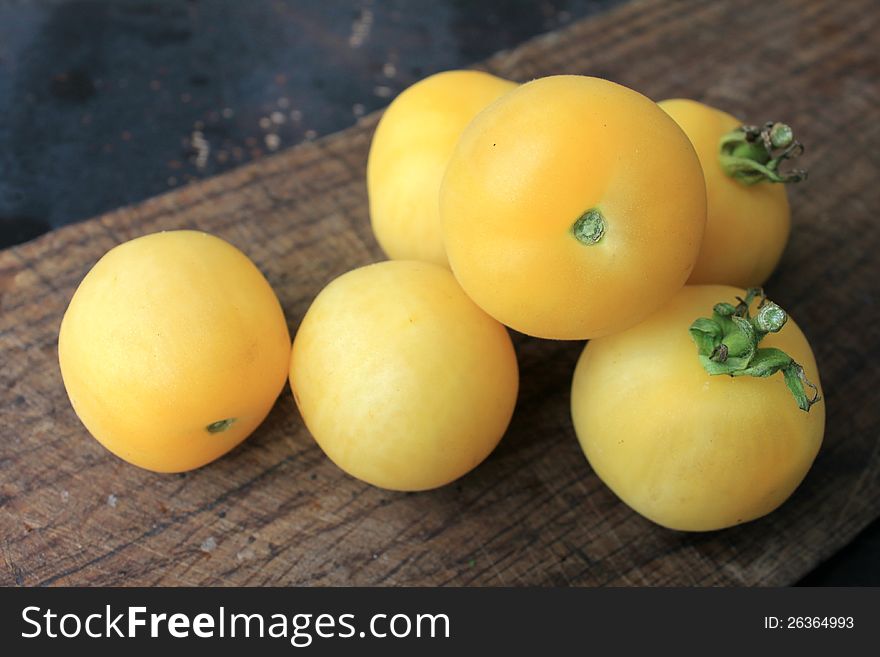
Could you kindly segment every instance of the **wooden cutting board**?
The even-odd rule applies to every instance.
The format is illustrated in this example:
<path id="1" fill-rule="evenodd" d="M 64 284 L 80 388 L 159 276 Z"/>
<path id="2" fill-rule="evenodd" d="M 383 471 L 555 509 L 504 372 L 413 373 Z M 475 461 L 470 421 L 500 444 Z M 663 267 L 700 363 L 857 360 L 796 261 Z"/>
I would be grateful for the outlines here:
<path id="1" fill-rule="evenodd" d="M 318 289 L 342 272 L 382 257 L 370 233 L 364 179 L 366 157 L 376 115 L 349 130 L 117 212 L 62 229 L 0 254 L 0 394 L 3 428 L 0 451 L 0 585 L 255 585 L 334 584 L 443 585 L 779 585 L 792 583 L 845 544 L 880 513 L 880 456 L 878 436 L 880 326 L 877 309 L 880 196 L 880 62 L 871 40 L 880 28 L 880 15 L 873 0 L 845 2 L 657 2 L 632 3 L 495 56 L 484 67 L 516 81 L 559 72 L 607 76 L 658 99 L 680 96 L 702 99 L 755 122 L 784 118 L 806 144 L 811 179 L 790 191 L 795 230 L 779 271 L 768 284 L 769 294 L 796 317 L 815 348 L 825 388 L 828 419 L 826 440 L 812 471 L 791 500 L 771 516 L 728 531 L 700 534 L 677 533 L 654 526 L 625 507 L 592 473 L 578 447 L 567 410 L 570 377 L 582 344 L 516 338 L 522 377 L 521 395 L 510 431 L 489 460 L 457 483 L 429 493 L 401 494 L 375 489 L 348 477 L 328 461 L 309 436 L 286 389 L 267 421 L 245 444 L 215 463 L 185 475 L 147 473 L 116 459 L 89 437 L 68 404 L 57 365 L 56 342 L 60 319 L 77 284 L 98 258 L 116 244 L 147 232 L 185 227 L 209 231 L 234 243 L 257 263 L 277 291 L 293 332 Z"/>

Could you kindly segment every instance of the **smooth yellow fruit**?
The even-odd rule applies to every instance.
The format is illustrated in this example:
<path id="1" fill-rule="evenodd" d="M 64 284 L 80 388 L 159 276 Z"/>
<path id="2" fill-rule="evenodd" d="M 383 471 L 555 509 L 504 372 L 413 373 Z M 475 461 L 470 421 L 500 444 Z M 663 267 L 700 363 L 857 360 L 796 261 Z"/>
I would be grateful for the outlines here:
<path id="1" fill-rule="evenodd" d="M 411 261 L 388 261 L 356 269 L 332 281 L 315 299 L 296 334 L 291 355 L 290 382 L 297 403 L 307 427 L 326 454 L 345 472 L 381 488 L 411 491 L 439 487 L 463 475 L 483 461 L 499 442 L 510 421 L 518 391 L 518 370 L 514 351 L 506 329 L 479 309 L 461 290 L 449 270 L 434 264 Z"/>
<path id="2" fill-rule="evenodd" d="M 229 243 L 203 232 L 183 230 L 150 234 L 119 245 L 105 254 L 84 278 L 72 298 L 61 325 L 58 348 L 62 376 L 74 410 L 92 435 L 114 454 L 135 465 L 158 472 L 177 472 L 197 468 L 219 457 L 244 440 L 263 421 L 284 385 L 289 359 L 289 335 L 282 309 L 268 282 L 248 258 Z"/>
<path id="3" fill-rule="evenodd" d="M 521 332 L 542 338 L 579 339 L 601 336 L 631 326 L 668 300 L 685 283 L 698 254 L 705 221 L 705 184 L 698 159 L 684 132 L 656 104 L 634 91 L 606 80 L 577 76 L 554 76 L 529 82 L 508 93 L 481 112 L 465 130 L 450 161 L 441 190 L 440 203 L 447 252 L 453 272 L 471 298 L 496 319 Z"/>
<path id="4" fill-rule="evenodd" d="M 684 99 L 660 101 L 660 106 L 679 124 L 692 141 L 703 168 L 707 191 L 707 224 L 701 250 L 688 282 L 692 284 L 728 284 L 746 288 L 762 285 L 774 270 L 781 257 L 790 232 L 790 214 L 785 185 L 766 182 L 747 185 L 728 175 L 719 164 L 719 141 L 722 136 L 744 123 L 731 115 L 698 102 Z"/>
<path id="5" fill-rule="evenodd" d="M 446 166 L 461 132 L 476 114 L 499 96 L 516 87 L 513 83 L 479 71 L 456 70 L 435 74 L 409 87 L 394 100 L 382 116 L 372 141 L 367 166 L 367 185 L 373 231 L 381 247 L 390 258 L 423 260 L 448 266 L 443 241 L 438 204 L 439 188 Z"/>
<path id="6" fill-rule="evenodd" d="M 711 376 L 702 367 L 688 329 L 695 319 L 711 315 L 714 304 L 746 295 L 741 289 L 723 286 L 684 287 L 672 300 L 642 322 L 626 331 L 588 342 L 574 373 L 571 403 L 574 426 L 584 452 L 597 475 L 629 506 L 654 522 L 673 529 L 701 531 L 719 529 L 755 519 L 774 510 L 789 497 L 808 472 L 823 439 L 825 419 L 824 403 L 815 404 L 807 413 L 799 409 L 779 372 L 766 378 Z M 809 343 L 791 318 L 779 333 L 768 334 L 759 347 L 778 347 L 803 366 L 807 378 L 819 387 L 818 369 Z"/>

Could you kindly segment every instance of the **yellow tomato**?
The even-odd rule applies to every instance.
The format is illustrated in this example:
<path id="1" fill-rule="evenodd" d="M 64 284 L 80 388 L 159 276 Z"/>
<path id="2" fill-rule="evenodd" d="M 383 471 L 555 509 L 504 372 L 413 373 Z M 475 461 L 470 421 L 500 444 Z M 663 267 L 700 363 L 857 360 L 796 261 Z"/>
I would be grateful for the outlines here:
<path id="1" fill-rule="evenodd" d="M 755 519 L 774 510 L 788 498 L 803 479 L 816 455 L 824 435 L 825 404 L 816 404 L 806 413 L 797 406 L 780 372 L 762 379 L 749 376 L 710 376 L 701 364 L 688 328 L 694 320 L 711 314 L 714 304 L 744 295 L 742 290 L 724 286 L 688 286 L 649 318 L 624 332 L 588 342 L 574 373 L 571 404 L 574 426 L 584 452 L 597 475 L 629 506 L 654 522 L 673 529 L 697 531 L 719 529 Z M 800 329 L 790 319 L 780 332 L 767 334 L 760 346 L 781 349 L 802 366 L 807 379 L 819 385 L 818 372 L 811 348 Z"/>
<path id="2" fill-rule="evenodd" d="M 161 472 L 177 472 L 197 468 L 221 456 L 246 438 L 264 419 L 285 384 L 290 345 L 287 324 L 277 298 L 262 274 L 245 255 L 222 239 L 200 232 L 183 230 L 150 234 L 117 246 L 103 256 L 80 283 L 61 322 L 58 347 L 61 372 L 73 408 L 91 434 L 114 454 L 140 467 Z"/>
<path id="3" fill-rule="evenodd" d="M 395 259 L 413 259 L 429 261 L 448 266 L 444 248 L 438 206 L 439 187 L 449 158 L 462 131 L 478 112 L 499 96 L 514 88 L 515 84 L 483 72 L 460 70 L 435 74 L 411 86 L 397 97 L 386 110 L 376 130 L 370 149 L 367 168 L 367 183 L 372 227 L 378 242 L 388 256 Z"/>
<path id="4" fill-rule="evenodd" d="M 578 76 L 557 76 L 535 80 L 507 93 L 480 113 L 464 132 L 449 163 L 439 198 L 447 251 L 454 274 L 470 297 L 493 317 L 519 331 L 543 338 L 584 339 L 611 333 L 633 324 L 666 301 L 684 284 L 696 260 L 705 221 L 705 187 L 699 162 L 683 131 L 649 99 L 625 87 L 604 80 Z"/>
<path id="5" fill-rule="evenodd" d="M 512 414 L 518 389 L 518 370 L 514 351 L 506 329 L 479 309 L 463 292 L 447 269 L 434 264 L 411 261 L 388 261 L 356 269 L 334 280 L 315 299 L 296 334 L 291 357 L 290 380 L 294 395 L 306 425 L 322 449 L 344 471 L 371 484 L 388 489 L 413 491 L 439 487 L 465 474 L 485 459 L 503 436 Z"/>
<path id="6" fill-rule="evenodd" d="M 691 139 L 703 168 L 707 191 L 707 225 L 701 251 L 689 280 L 690 284 L 728 284 L 747 288 L 763 284 L 778 264 L 788 239 L 790 227 L 790 212 L 784 185 L 765 182 L 746 184 L 735 179 L 724 170 L 719 159 L 719 141 L 724 135 L 741 126 L 743 122 L 724 112 L 692 100 L 674 99 L 658 103 L 681 127 Z"/>

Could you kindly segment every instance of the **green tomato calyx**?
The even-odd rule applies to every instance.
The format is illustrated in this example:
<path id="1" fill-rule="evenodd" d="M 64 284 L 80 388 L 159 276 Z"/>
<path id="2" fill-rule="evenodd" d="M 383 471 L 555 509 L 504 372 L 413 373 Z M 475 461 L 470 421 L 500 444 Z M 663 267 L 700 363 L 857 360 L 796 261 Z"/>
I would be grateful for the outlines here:
<path id="1" fill-rule="evenodd" d="M 590 245 L 598 243 L 605 234 L 606 227 L 604 217 L 599 209 L 595 208 L 591 208 L 582 214 L 575 222 L 572 226 L 572 233 L 579 242 L 585 245 Z"/>
<path id="2" fill-rule="evenodd" d="M 767 334 L 781 331 L 789 316 L 783 309 L 768 300 L 761 288 L 750 288 L 744 299 L 737 297 L 737 306 L 724 302 L 714 305 L 712 318 L 697 318 L 689 328 L 690 335 L 697 346 L 700 362 L 710 375 L 718 375 L 767 377 L 781 371 L 787 386 L 792 393 L 800 409 L 808 412 L 812 405 L 821 400 L 817 387 L 807 379 L 802 366 L 781 350 L 774 348 L 759 348 L 758 344 Z M 759 299 L 756 313 L 753 318 L 750 314 L 750 306 L 755 299 Z M 807 388 L 813 392 L 808 397 Z"/>
<path id="3" fill-rule="evenodd" d="M 792 170 L 786 173 L 780 172 L 779 167 L 785 161 L 799 157 L 804 151 L 804 145 L 795 139 L 792 129 L 786 124 L 772 121 L 760 126 L 744 125 L 724 135 L 719 142 L 719 158 L 721 166 L 727 174 L 742 183 L 749 185 L 762 182 L 792 183 L 807 179 L 807 172 L 803 170 Z"/>
<path id="4" fill-rule="evenodd" d="M 206 426 L 207 431 L 212 434 L 219 433 L 225 431 L 231 427 L 237 419 L 235 418 L 228 418 L 216 421 Z"/>

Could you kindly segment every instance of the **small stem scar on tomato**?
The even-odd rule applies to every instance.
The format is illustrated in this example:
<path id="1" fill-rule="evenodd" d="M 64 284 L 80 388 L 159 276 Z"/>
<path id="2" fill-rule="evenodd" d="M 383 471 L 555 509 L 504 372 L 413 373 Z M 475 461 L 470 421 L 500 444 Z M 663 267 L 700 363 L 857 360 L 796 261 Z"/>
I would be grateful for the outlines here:
<path id="1" fill-rule="evenodd" d="M 590 245 L 598 243 L 604 235 L 606 228 L 604 216 L 598 208 L 591 208 L 582 214 L 575 222 L 572 227 L 572 233 L 577 240 L 585 245 Z"/>
<path id="2" fill-rule="evenodd" d="M 219 433 L 225 431 L 231 427 L 236 420 L 236 418 L 227 418 L 222 420 L 216 421 L 206 426 L 206 430 L 210 433 Z"/>

